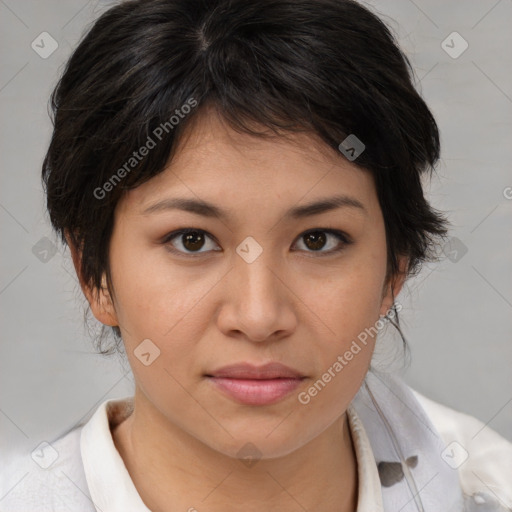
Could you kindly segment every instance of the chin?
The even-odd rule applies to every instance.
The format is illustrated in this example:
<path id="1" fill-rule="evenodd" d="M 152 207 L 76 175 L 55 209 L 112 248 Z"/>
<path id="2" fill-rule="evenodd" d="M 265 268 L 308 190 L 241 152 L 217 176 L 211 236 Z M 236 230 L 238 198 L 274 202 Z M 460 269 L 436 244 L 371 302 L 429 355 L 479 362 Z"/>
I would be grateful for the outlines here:
<path id="1" fill-rule="evenodd" d="M 251 461 L 275 459 L 286 456 L 300 448 L 312 439 L 306 438 L 303 431 L 295 437 L 293 432 L 285 428 L 275 427 L 279 424 L 274 421 L 271 427 L 267 428 L 254 428 L 227 429 L 233 436 L 225 435 L 222 440 L 218 440 L 208 439 L 203 441 L 216 451 L 226 456 L 246 461 L 248 467 L 252 466 Z"/>

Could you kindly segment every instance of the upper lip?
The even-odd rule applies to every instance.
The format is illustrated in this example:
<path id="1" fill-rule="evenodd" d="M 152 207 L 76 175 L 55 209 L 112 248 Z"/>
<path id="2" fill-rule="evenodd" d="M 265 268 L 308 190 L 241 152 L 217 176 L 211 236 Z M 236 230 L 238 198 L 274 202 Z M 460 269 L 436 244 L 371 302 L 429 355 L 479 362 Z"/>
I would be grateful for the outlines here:
<path id="1" fill-rule="evenodd" d="M 215 377 L 241 379 L 264 379 L 287 378 L 303 378 L 304 376 L 298 371 L 277 362 L 272 362 L 267 364 L 259 366 L 248 363 L 242 363 L 225 366 L 207 374 L 210 377 Z"/>

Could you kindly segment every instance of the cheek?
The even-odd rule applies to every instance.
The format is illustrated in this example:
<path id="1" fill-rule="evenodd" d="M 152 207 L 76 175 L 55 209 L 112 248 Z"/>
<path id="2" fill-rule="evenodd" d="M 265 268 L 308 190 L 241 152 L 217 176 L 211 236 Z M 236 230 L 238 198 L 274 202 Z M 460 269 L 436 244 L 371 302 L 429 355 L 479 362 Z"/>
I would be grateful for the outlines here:
<path id="1" fill-rule="evenodd" d="M 315 357 L 318 361 L 318 373 L 298 401 L 319 417 L 333 419 L 344 411 L 361 386 L 371 361 L 375 345 L 377 331 L 375 327 L 379 319 L 379 301 L 380 281 L 366 274 L 354 273 L 345 279 L 341 279 L 334 285 L 322 288 L 322 293 L 312 299 L 322 321 L 321 334 L 315 338 Z"/>
<path id="2" fill-rule="evenodd" d="M 316 391 L 312 390 L 313 394 L 321 390 L 323 396 L 319 401 L 327 404 L 331 399 L 336 401 L 338 396 L 349 398 L 355 394 L 363 379 L 371 360 L 378 331 L 382 289 L 385 273 L 386 262 L 384 252 L 367 251 L 359 253 L 358 258 L 354 258 L 351 262 L 314 288 L 315 292 L 309 295 L 309 304 L 319 320 L 318 332 L 322 334 L 317 337 L 315 350 L 321 362 L 322 371 Z"/>
<path id="3" fill-rule="evenodd" d="M 350 263 L 335 270 L 328 279 L 320 280 L 316 279 L 314 285 L 304 292 L 311 309 L 316 313 L 322 326 L 322 330 L 327 336 L 344 342 L 355 337 L 366 327 L 373 324 L 379 319 L 380 311 L 382 290 L 385 274 L 385 261 L 383 264 L 377 257 L 356 258 Z"/>
<path id="4" fill-rule="evenodd" d="M 116 310 L 119 321 L 127 332 L 134 331 L 147 337 L 165 337 L 176 324 L 181 324 L 215 285 L 223 275 L 210 272 L 202 272 L 197 268 L 180 266 L 171 264 L 163 248 L 149 250 L 143 247 L 137 248 L 133 243 L 131 251 L 128 247 L 127 238 L 116 245 L 114 240 L 111 261 L 112 276 L 116 293 Z"/>
<path id="5" fill-rule="evenodd" d="M 177 408 L 181 401 L 188 403 L 190 398 L 178 383 L 190 382 L 197 371 L 197 361 L 201 359 L 201 345 L 197 343 L 203 336 L 212 313 L 209 294 L 224 274 L 216 272 L 201 273 L 191 268 L 186 269 L 171 265 L 162 256 L 156 257 L 137 258 L 133 252 L 121 252 L 121 247 L 118 247 L 117 259 L 112 258 L 112 275 L 116 292 L 116 309 L 126 351 L 137 382 L 147 396 L 159 397 L 166 402 L 171 401 Z M 149 359 L 153 361 L 154 354 L 159 354 L 150 365 L 145 367 L 144 360 L 138 359 L 137 354 L 141 355 L 141 343 L 148 338 L 151 342 L 143 353 L 150 353 Z"/>

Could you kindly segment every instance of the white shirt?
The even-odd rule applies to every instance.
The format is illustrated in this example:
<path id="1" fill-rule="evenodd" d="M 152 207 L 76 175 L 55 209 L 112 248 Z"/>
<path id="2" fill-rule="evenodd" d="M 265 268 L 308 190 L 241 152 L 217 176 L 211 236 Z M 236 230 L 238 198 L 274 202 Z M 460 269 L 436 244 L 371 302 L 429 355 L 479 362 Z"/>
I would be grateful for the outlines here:
<path id="1" fill-rule="evenodd" d="M 109 423 L 116 424 L 129 414 L 133 405 L 133 396 L 118 400 L 108 400 L 102 403 L 88 422 L 52 443 L 44 446 L 37 452 L 19 459 L 0 474 L 0 511 L 5 512 L 53 512 L 57 511 L 90 512 L 150 512 L 140 497 L 121 457 L 114 444 Z M 471 510 L 486 512 L 506 510 L 512 510 L 512 444 L 487 427 L 472 441 L 471 437 L 485 425 L 479 420 L 436 403 L 413 391 L 416 397 L 446 443 L 457 440 L 467 448 L 471 455 L 467 463 L 459 467 L 459 476 L 464 492 L 471 501 Z M 350 406 L 347 412 L 357 460 L 359 483 L 357 512 L 383 512 L 381 484 L 377 467 L 366 432 L 354 408 Z M 504 508 L 486 508 L 485 500 L 491 491 Z"/>

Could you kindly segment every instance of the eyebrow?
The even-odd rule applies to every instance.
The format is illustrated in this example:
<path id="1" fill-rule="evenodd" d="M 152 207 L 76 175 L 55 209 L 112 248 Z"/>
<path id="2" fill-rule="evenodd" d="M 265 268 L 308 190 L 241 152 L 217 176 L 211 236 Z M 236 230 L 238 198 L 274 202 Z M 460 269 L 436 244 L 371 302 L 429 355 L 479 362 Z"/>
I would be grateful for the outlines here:
<path id="1" fill-rule="evenodd" d="M 206 201 L 189 198 L 166 198 L 145 208 L 142 213 L 144 215 L 175 209 L 186 211 L 207 217 L 217 218 L 221 220 L 228 220 L 230 216 L 230 210 L 225 210 L 220 207 Z M 357 199 L 353 197 L 345 195 L 337 195 L 335 196 L 321 198 L 301 206 L 296 206 L 288 210 L 283 217 L 286 219 L 300 219 L 324 213 L 336 209 L 350 207 L 360 211 L 368 216 L 368 212 L 364 205 Z"/>

